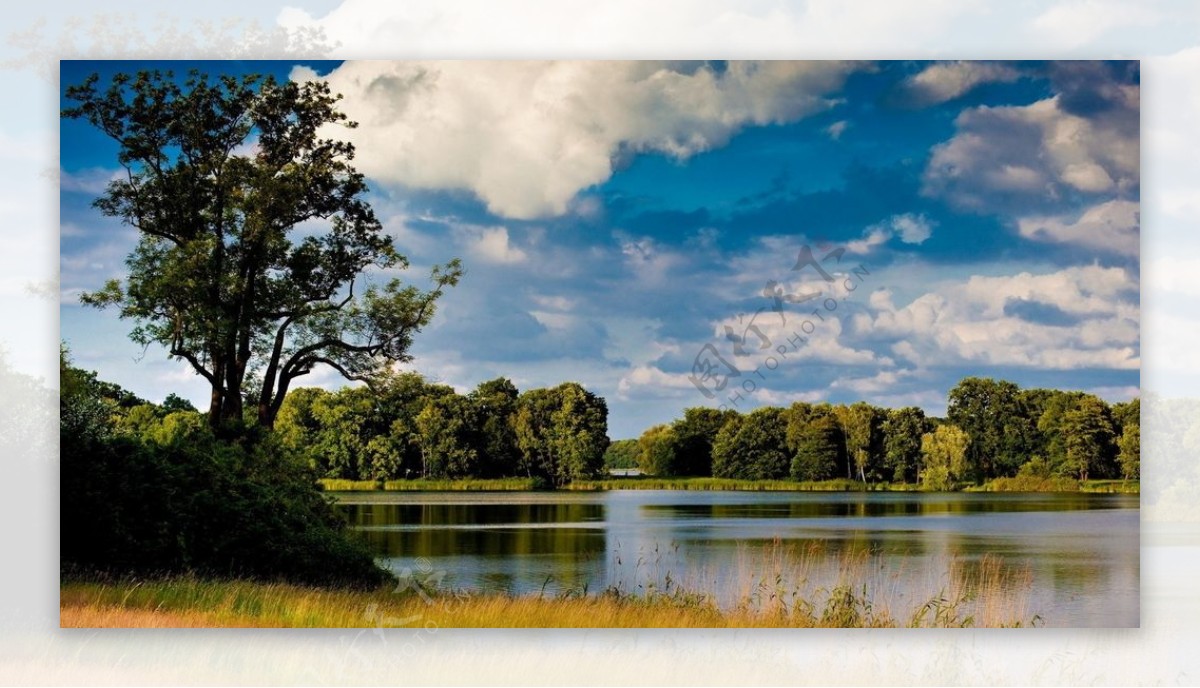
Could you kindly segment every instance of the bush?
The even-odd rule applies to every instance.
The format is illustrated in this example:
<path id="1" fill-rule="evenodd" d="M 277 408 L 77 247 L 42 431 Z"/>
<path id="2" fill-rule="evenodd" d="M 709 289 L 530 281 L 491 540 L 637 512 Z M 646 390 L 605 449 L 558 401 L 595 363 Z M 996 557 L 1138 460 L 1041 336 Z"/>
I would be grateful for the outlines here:
<path id="1" fill-rule="evenodd" d="M 315 486 L 315 477 L 268 436 L 231 441 L 218 440 L 205 428 L 181 417 L 160 435 L 162 442 L 106 431 L 103 418 L 85 398 L 63 399 L 64 424 L 61 439 L 61 562 L 65 573 L 79 571 L 150 575 L 181 573 L 286 581 L 312 585 L 371 588 L 389 581 L 391 575 L 376 565 L 365 545 L 348 538 L 345 523 Z"/>

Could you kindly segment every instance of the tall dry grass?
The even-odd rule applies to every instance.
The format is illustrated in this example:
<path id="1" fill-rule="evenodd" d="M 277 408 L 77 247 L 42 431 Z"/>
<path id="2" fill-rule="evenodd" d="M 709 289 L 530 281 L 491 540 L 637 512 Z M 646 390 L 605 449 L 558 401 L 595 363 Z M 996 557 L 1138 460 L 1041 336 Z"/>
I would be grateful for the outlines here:
<path id="1" fill-rule="evenodd" d="M 188 577 L 142 581 L 65 581 L 61 587 L 60 618 L 63 627 L 466 627 L 990 627 L 1037 625 L 1041 620 L 1026 607 L 1032 578 L 1028 567 L 1013 566 L 994 556 L 950 560 L 941 570 L 898 571 L 876 553 L 860 548 L 831 554 L 816 544 L 800 549 L 777 541 L 760 550 L 743 552 L 736 566 L 719 571 L 696 570 L 675 575 L 677 548 L 637 554 L 633 577 L 596 594 L 581 589 L 522 596 L 465 593 L 460 591 L 355 592 L 243 581 L 206 580 Z"/>

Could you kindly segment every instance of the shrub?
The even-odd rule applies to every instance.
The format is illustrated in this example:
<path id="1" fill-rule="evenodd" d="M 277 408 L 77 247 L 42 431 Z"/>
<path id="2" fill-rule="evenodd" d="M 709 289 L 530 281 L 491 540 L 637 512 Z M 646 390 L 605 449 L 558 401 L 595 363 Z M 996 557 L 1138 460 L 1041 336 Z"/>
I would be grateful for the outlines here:
<path id="1" fill-rule="evenodd" d="M 64 572 L 85 571 L 149 575 L 184 573 L 283 581 L 323 586 L 377 587 L 390 579 L 390 574 L 376 566 L 365 544 L 348 538 L 344 521 L 315 486 L 315 477 L 268 436 L 231 441 L 215 439 L 206 427 L 180 419 L 161 435 L 163 444 L 122 433 L 105 433 L 101 416 L 89 401 L 77 412 L 69 407 L 80 399 L 63 399 L 64 417 L 72 419 L 61 434 L 61 560 Z"/>

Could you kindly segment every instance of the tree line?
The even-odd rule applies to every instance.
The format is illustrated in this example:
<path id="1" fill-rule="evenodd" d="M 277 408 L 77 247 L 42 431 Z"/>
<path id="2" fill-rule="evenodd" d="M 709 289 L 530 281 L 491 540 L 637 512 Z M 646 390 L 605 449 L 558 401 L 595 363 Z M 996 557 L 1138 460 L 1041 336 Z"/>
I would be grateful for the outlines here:
<path id="1" fill-rule="evenodd" d="M 370 387 L 344 388 L 334 392 L 308 387 L 292 391 L 282 406 L 275 428 L 283 445 L 297 451 L 324 477 L 363 480 L 524 476 L 534 478 L 548 485 L 560 486 L 572 480 L 596 477 L 603 469 L 603 455 L 608 446 L 606 401 L 572 381 L 550 388 L 519 391 L 511 381 L 503 377 L 483 382 L 465 396 L 445 385 L 428 382 L 418 373 L 404 372 L 383 377 Z"/>
<path id="2" fill-rule="evenodd" d="M 747 479 L 787 479 L 815 481 L 843 478 L 868 482 L 918 483 L 930 489 L 950 489 L 957 485 L 1019 476 L 1034 478 L 1139 478 L 1140 468 L 1140 400 L 1110 404 L 1090 393 L 1044 389 L 1022 389 L 1011 382 L 969 376 L 950 391 L 946 418 L 929 417 L 918 407 L 880 408 L 864 402 L 841 404 L 796 402 L 787 408 L 763 407 L 743 415 L 733 410 L 690 408 L 674 422 L 649 428 L 638 439 L 614 441 L 605 460 L 609 466 L 637 466 L 646 474 L 665 476 L 706 476 Z"/>

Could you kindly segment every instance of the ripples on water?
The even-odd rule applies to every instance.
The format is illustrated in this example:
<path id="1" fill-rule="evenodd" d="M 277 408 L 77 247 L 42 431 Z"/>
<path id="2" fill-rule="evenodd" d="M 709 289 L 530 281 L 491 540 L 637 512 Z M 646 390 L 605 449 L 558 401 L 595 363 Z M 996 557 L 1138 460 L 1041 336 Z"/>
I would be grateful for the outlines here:
<path id="1" fill-rule="evenodd" d="M 979 614 L 999 614 L 1027 622 L 1036 613 L 1050 626 L 1138 626 L 1138 496 L 1081 494 L 682 492 L 630 490 L 594 493 L 339 493 L 340 507 L 389 566 L 398 572 L 419 566 L 440 571 L 442 584 L 454 588 L 516 594 L 595 593 L 610 589 L 632 594 L 672 594 L 680 589 L 704 594 L 723 606 L 789 604 L 803 598 L 818 605 L 839 584 L 864 587 L 871 600 L 901 618 L 933 599 L 969 592 L 984 582 L 991 595 L 975 602 Z"/>

